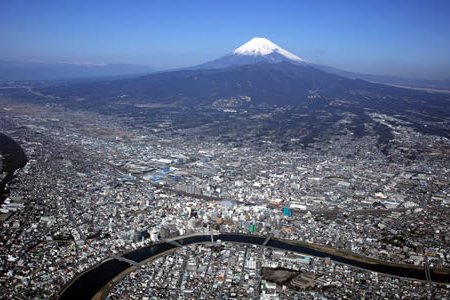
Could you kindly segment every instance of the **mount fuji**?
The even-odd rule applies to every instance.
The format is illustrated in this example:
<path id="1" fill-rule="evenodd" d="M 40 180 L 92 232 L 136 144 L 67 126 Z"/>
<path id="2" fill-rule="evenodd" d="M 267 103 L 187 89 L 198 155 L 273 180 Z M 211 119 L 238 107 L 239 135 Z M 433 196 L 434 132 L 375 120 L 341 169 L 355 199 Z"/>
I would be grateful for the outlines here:
<path id="1" fill-rule="evenodd" d="M 295 64 L 303 65 L 307 63 L 304 59 L 282 48 L 276 44 L 265 38 L 259 37 L 255 37 L 236 49 L 231 53 L 220 58 L 191 68 L 192 69 L 219 69 L 234 66 L 252 64 L 264 62 L 267 63 L 274 63 L 287 62 Z"/>
<path id="2" fill-rule="evenodd" d="M 310 109 L 328 110 L 332 116 L 337 112 L 363 116 L 369 111 L 390 115 L 395 114 L 401 115 L 410 114 L 411 107 L 416 107 L 421 114 L 428 110 L 430 116 L 450 114 L 448 102 L 443 95 L 434 94 L 375 83 L 334 74 L 330 71 L 321 70 L 319 66 L 309 62 L 264 38 L 253 38 L 226 56 L 193 68 L 169 71 L 132 78 L 89 83 L 71 84 L 41 89 L 40 93 L 56 96 L 73 106 L 91 109 L 124 109 L 124 102 L 131 107 L 161 106 L 180 107 L 184 109 L 211 109 L 229 107 L 252 110 L 278 106 L 291 107 L 310 113 Z"/>
<path id="3" fill-rule="evenodd" d="M 11 97 L 19 97 L 42 103 L 54 102 L 55 106 L 63 106 L 69 109 L 95 111 L 105 114 L 117 114 L 125 122 L 137 128 L 147 128 L 141 124 L 149 124 L 166 137 L 179 133 L 201 139 L 212 135 L 220 141 L 242 145 L 249 143 L 258 147 L 265 147 L 265 140 L 281 145 L 281 150 L 322 141 L 327 149 L 335 136 L 350 135 L 354 138 L 369 136 L 378 143 L 380 150 L 387 154 L 386 146 L 394 136 L 393 126 L 408 126 L 415 131 L 450 138 L 448 124 L 442 121 L 450 118 L 450 101 L 448 95 L 395 87 L 341 76 L 321 68 L 263 38 L 254 38 L 222 58 L 193 68 L 155 73 L 127 79 L 80 83 L 66 83 L 33 89 L 39 93 L 28 94 L 28 89 L 5 89 L 1 93 L 11 93 Z M 39 94 L 52 97 L 39 98 Z M 165 128 L 166 120 L 171 125 Z"/>
<path id="4" fill-rule="evenodd" d="M 307 65 L 322 71 L 348 78 L 359 79 L 377 83 L 393 85 L 450 90 L 450 80 L 436 80 L 410 79 L 385 75 L 377 75 L 357 73 L 336 68 L 308 61 L 282 48 L 268 39 L 261 37 L 255 37 L 250 40 L 236 49 L 232 52 L 215 60 L 211 61 L 189 68 L 190 70 L 209 69 L 220 69 L 234 66 L 245 65 L 249 65 L 259 63 L 269 63 L 273 64 L 283 62 L 299 65 Z"/>

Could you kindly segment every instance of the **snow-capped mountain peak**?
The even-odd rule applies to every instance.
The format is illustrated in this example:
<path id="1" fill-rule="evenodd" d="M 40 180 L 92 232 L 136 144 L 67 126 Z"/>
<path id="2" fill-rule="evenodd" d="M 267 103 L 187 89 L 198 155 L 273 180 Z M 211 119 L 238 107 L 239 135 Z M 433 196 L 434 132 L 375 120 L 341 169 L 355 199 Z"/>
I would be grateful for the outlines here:
<path id="1" fill-rule="evenodd" d="M 233 51 L 233 54 L 237 55 L 258 56 L 264 56 L 269 55 L 273 53 L 277 53 L 291 60 L 299 62 L 304 62 L 303 59 L 280 47 L 266 38 L 256 37 L 249 41 Z"/>
<path id="2" fill-rule="evenodd" d="M 232 52 L 215 60 L 190 68 L 193 69 L 218 69 L 236 66 L 248 65 L 264 63 L 274 64 L 283 63 L 289 63 L 297 65 L 307 65 L 309 62 L 282 48 L 265 38 L 255 37 Z"/>

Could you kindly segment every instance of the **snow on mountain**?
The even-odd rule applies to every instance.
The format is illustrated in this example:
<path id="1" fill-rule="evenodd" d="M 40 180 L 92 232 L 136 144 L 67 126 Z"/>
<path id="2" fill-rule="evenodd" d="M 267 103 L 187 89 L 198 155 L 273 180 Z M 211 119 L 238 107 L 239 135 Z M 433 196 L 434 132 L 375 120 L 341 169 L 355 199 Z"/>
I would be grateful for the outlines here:
<path id="1" fill-rule="evenodd" d="M 233 51 L 233 54 L 238 55 L 260 56 L 264 56 L 269 55 L 273 53 L 277 53 L 291 60 L 299 62 L 304 62 L 303 59 L 280 47 L 266 38 L 256 37 L 249 41 Z"/>
<path id="2" fill-rule="evenodd" d="M 310 64 L 303 59 L 280 47 L 266 38 L 256 37 L 239 47 L 229 54 L 215 60 L 190 68 L 191 69 L 217 69 L 243 65 L 248 65 L 262 63 L 267 63 L 274 64 L 284 62 L 301 65 Z"/>

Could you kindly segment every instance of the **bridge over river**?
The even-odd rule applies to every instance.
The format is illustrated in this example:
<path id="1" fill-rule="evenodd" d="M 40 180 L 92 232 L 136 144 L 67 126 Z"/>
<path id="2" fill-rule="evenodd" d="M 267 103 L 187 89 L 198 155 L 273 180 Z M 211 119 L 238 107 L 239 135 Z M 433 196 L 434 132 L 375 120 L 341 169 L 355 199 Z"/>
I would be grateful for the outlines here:
<path id="1" fill-rule="evenodd" d="M 332 248 L 314 244 L 270 237 L 237 233 L 201 233 L 178 237 L 146 246 L 126 253 L 122 255 L 109 258 L 81 273 L 66 285 L 59 295 L 57 299 L 104 299 L 110 288 L 127 274 L 142 265 L 185 246 L 193 244 L 211 244 L 220 240 L 226 242 L 256 245 L 300 253 L 317 257 L 328 257 L 335 262 L 344 264 L 361 269 L 382 273 L 387 275 L 408 278 L 415 280 L 431 281 L 443 283 L 450 283 L 450 269 L 444 268 L 433 268 L 404 264 L 397 264 L 383 261 Z"/>

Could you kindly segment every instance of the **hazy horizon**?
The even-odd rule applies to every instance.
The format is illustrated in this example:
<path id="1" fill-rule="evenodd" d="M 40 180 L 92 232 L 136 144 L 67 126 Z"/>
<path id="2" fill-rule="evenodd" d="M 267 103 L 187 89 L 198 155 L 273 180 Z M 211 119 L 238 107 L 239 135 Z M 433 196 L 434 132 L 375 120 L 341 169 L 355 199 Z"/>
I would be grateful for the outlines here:
<path id="1" fill-rule="evenodd" d="M 148 66 L 156 70 L 179 68 L 197 65 L 226 55 L 255 36 L 265 37 L 289 51 L 314 63 L 326 65 L 354 72 L 428 79 L 450 79 L 450 39 L 447 32 L 450 27 L 450 3 L 443 1 L 397 1 L 393 2 L 365 1 L 349 1 L 342 3 L 323 1 L 306 2 L 288 1 L 282 4 L 265 1 L 255 3 L 231 1 L 224 3 L 212 3 L 205 1 L 175 2 L 169 3 L 163 1 L 127 3 L 116 1 L 90 3 L 86 1 L 67 2 L 47 1 L 33 2 L 15 1 L 0 4 L 0 42 L 4 45 L 0 51 L 0 60 L 27 61 L 39 61 L 51 63 L 100 64 L 132 64 Z"/>

